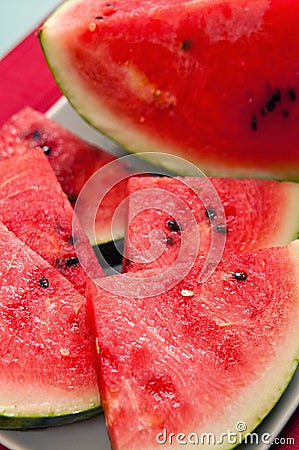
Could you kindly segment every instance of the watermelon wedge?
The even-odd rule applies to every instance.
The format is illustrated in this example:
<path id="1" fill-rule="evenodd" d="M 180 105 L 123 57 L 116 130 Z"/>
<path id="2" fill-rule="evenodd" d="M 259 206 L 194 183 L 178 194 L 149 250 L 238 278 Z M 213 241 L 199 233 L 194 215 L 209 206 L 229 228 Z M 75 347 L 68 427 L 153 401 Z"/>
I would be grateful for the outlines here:
<path id="1" fill-rule="evenodd" d="M 85 141 L 43 114 L 31 108 L 27 107 L 12 116 L 0 130 L 0 160 L 16 154 L 23 154 L 25 150 L 40 146 L 46 155 L 63 189 L 73 206 L 83 186 L 94 173 L 116 158 L 113 155 Z M 101 204 L 101 213 L 97 215 L 95 227 L 95 236 L 89 230 L 85 230 L 93 244 L 111 241 L 111 221 L 115 210 L 123 198 L 126 187 L 126 181 L 121 181 L 118 185 L 111 189 Z M 124 224 L 120 215 L 118 222 L 114 224 L 114 236 L 123 237 Z M 125 166 L 118 165 L 118 171 L 117 176 L 120 181 L 126 178 L 130 172 Z"/>
<path id="2" fill-rule="evenodd" d="M 1 254 L 0 265 L 0 345 L 1 349 L 0 368 L 0 428 L 17 429 L 44 427 L 69 423 L 93 416 L 99 412 L 100 399 L 97 384 L 94 343 L 86 308 L 86 301 L 61 274 L 21 241 L 0 222 L 0 250 Z"/>
<path id="3" fill-rule="evenodd" d="M 206 178 L 131 177 L 128 183 L 128 222 L 125 243 L 125 253 L 124 270 L 132 271 L 157 267 L 167 267 L 177 262 L 198 256 L 194 252 L 199 241 L 198 255 L 207 257 L 214 238 L 222 234 L 225 240 L 224 253 L 248 253 L 257 249 L 288 244 L 298 236 L 299 228 L 299 184 L 292 182 L 282 182 L 258 179 L 210 178 L 208 182 Z M 207 183 L 211 183 L 219 196 L 220 204 L 215 204 L 215 195 Z M 219 207 L 223 205 L 224 215 Z M 155 200 L 159 197 L 159 203 Z"/>
<path id="4" fill-rule="evenodd" d="M 76 228 L 76 235 L 72 234 L 73 210 L 56 177 L 46 157 L 40 148 L 35 148 L 22 154 L 13 156 L 0 162 L 0 220 L 23 241 L 46 260 L 50 264 L 59 270 L 74 286 L 81 294 L 85 294 L 86 285 L 89 279 L 78 259 L 76 250 L 80 249 L 80 256 L 90 275 L 94 278 L 104 276 L 104 272 L 98 263 L 96 256 L 89 242 L 78 221 Z"/>
<path id="5" fill-rule="evenodd" d="M 40 31 L 40 40 L 48 63 L 59 86 L 70 102 L 87 121 L 129 150 L 135 152 L 167 152 L 181 156 L 196 164 L 210 176 L 255 176 L 295 180 L 299 180 L 299 133 L 298 128 L 299 64 L 298 57 L 299 35 L 299 4 L 297 0 L 212 0 L 198 1 L 176 0 L 150 0 L 146 2 L 138 0 L 121 0 L 111 3 L 101 0 L 72 0 L 63 3 L 45 22 Z M 158 154 L 155 163 L 168 164 Z M 178 174 L 182 168 L 177 166 Z"/>
<path id="6" fill-rule="evenodd" d="M 112 276 L 101 280 L 97 295 L 92 294 L 93 313 L 98 346 L 98 357 L 100 365 L 100 391 L 113 450 L 150 450 L 162 448 L 193 448 L 197 445 L 204 449 L 233 448 L 249 435 L 269 412 L 284 391 L 297 367 L 299 354 L 299 241 L 295 241 L 288 246 L 265 249 L 248 254 L 232 256 L 222 262 L 206 283 L 198 283 L 198 265 L 174 287 L 169 289 L 169 281 L 160 275 L 160 269 Z M 161 288 L 160 295 L 151 296 L 150 292 L 159 284 Z M 179 275 L 183 267 L 178 264 L 175 272 Z M 137 289 L 132 291 L 132 282 Z M 245 274 L 241 279 L 237 273 Z"/>

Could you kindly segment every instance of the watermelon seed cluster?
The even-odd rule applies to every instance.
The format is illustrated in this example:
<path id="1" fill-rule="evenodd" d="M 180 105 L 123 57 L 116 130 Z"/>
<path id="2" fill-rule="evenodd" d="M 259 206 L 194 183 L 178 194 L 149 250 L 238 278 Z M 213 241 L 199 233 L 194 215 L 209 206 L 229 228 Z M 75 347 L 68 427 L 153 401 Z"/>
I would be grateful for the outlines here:
<path id="1" fill-rule="evenodd" d="M 269 113 L 273 112 L 281 101 L 281 93 L 280 89 L 275 89 L 268 98 L 264 105 L 262 106 L 261 111 L 261 116 L 265 116 Z M 290 102 L 295 102 L 297 99 L 297 95 L 296 90 L 292 87 L 287 88 L 287 96 Z M 258 130 L 258 120 L 255 114 L 251 116 L 251 128 L 254 132 Z M 289 108 L 284 108 L 281 115 L 285 118 L 289 117 Z"/>
<path id="2" fill-rule="evenodd" d="M 210 207 L 209 207 L 207 208 L 206 209 L 206 215 L 210 220 L 214 220 L 217 216 L 217 214 L 214 208 Z M 227 234 L 228 232 L 228 227 L 224 224 L 221 223 L 216 225 L 215 230 L 218 233 Z"/>

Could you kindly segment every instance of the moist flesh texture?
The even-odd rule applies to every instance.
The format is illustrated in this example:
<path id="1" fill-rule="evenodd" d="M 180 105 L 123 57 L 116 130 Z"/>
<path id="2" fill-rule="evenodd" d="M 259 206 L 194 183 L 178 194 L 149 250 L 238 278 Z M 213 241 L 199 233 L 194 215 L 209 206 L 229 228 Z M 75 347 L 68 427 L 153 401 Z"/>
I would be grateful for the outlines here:
<path id="1" fill-rule="evenodd" d="M 99 411 L 100 400 L 97 384 L 94 342 L 87 312 L 86 301 L 62 275 L 0 223 L 0 248 L 2 257 L 0 263 L 1 286 L 0 290 L 1 356 L 0 428 L 32 428 L 47 424 L 51 426 L 51 417 L 65 417 L 60 420 L 54 420 L 53 424 L 72 422 L 88 416 L 87 410 L 93 411 L 89 416 Z"/>
<path id="2" fill-rule="evenodd" d="M 113 450 L 131 450 L 161 448 L 156 439 L 159 432 L 192 434 L 213 433 L 220 439 L 220 435 L 228 430 L 235 430 L 236 422 L 243 421 L 247 424 L 247 432 L 252 431 L 275 404 L 291 379 L 298 362 L 298 297 L 298 259 L 299 245 L 296 241 L 289 246 L 260 250 L 256 252 L 224 259 L 206 283 L 198 283 L 199 260 L 186 277 L 183 266 L 176 265 L 175 270 L 169 273 L 169 277 L 177 277 L 177 284 L 169 290 L 168 281 L 159 269 L 114 276 L 103 280 L 97 294 L 92 292 L 92 310 L 99 354 L 101 396 Z M 151 296 L 150 285 L 157 287 L 160 283 L 164 290 L 159 295 Z M 218 442 L 213 448 L 230 448 L 225 437 L 221 446 Z M 139 281 L 139 288 L 134 291 L 130 288 L 132 279 Z M 247 278 L 242 280 L 234 276 L 236 272 L 246 273 Z M 176 443 L 167 441 L 166 448 L 181 448 Z"/>
<path id="3" fill-rule="evenodd" d="M 188 177 L 177 178 L 159 177 L 132 177 L 128 183 L 128 220 L 125 241 L 125 257 L 123 265 L 123 271 L 133 271 L 155 267 L 166 268 L 177 262 L 182 262 L 189 258 L 206 257 L 215 245 L 223 245 L 223 254 L 236 253 L 248 253 L 257 249 L 288 244 L 297 237 L 299 228 L 299 212 L 298 208 L 299 188 L 297 183 L 255 179 L 204 178 Z"/>
<path id="4" fill-rule="evenodd" d="M 74 214 L 73 210 L 41 148 L 35 148 L 21 154 L 16 155 L 0 162 L 0 220 L 22 240 L 50 264 L 61 272 L 83 296 L 89 279 L 80 262 L 84 262 L 84 267 L 93 278 L 103 276 L 104 273 L 83 230 Z"/>
<path id="5" fill-rule="evenodd" d="M 166 151 L 182 156 L 195 163 L 210 175 L 231 174 L 298 179 L 298 109 L 297 105 L 298 87 L 298 69 L 297 50 L 299 38 L 297 19 L 299 11 L 298 2 L 278 0 L 256 2 L 245 0 L 189 2 L 180 0 L 170 4 L 163 1 L 152 1 L 145 4 L 122 2 L 108 6 L 103 2 L 75 2 L 60 9 L 42 27 L 40 37 L 47 60 L 58 83 L 78 111 L 94 125 L 132 151 Z"/>
<path id="6" fill-rule="evenodd" d="M 26 151 L 37 146 L 42 148 L 72 206 L 74 206 L 81 190 L 89 179 L 98 171 L 116 159 L 113 155 L 84 140 L 53 120 L 28 106 L 15 114 L 0 128 L 0 161 L 16 154 L 22 154 Z M 130 172 L 123 166 L 119 164 L 113 168 L 117 173 L 117 178 L 120 182 L 106 193 L 101 203 L 101 208 L 98 214 L 93 228 L 84 228 L 92 244 L 103 243 L 111 240 L 111 221 L 115 210 L 123 198 L 126 188 L 126 178 Z M 120 216 L 118 222 L 114 224 L 116 236 L 123 237 L 124 219 Z M 87 200 L 89 204 L 97 200 L 96 193 L 92 192 Z M 83 209 L 89 205 L 82 205 Z"/>

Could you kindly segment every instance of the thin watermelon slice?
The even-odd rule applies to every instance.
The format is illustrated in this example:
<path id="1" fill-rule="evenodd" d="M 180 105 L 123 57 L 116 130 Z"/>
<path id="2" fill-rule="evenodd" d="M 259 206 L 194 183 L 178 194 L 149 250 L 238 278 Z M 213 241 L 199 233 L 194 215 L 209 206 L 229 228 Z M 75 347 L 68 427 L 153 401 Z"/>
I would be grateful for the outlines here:
<path id="1" fill-rule="evenodd" d="M 193 162 L 209 175 L 220 176 L 242 175 L 299 180 L 298 81 L 299 5 L 297 0 L 212 0 L 198 1 L 176 0 L 150 0 L 146 2 L 138 0 L 121 0 L 111 3 L 101 0 L 73 0 L 65 2 L 45 23 L 40 32 L 41 43 L 48 63 L 59 86 L 79 113 L 98 129 L 110 136 L 128 150 L 136 152 L 167 152 L 181 156 Z M 167 164 L 159 154 L 154 162 Z M 177 166 L 178 174 L 183 167 Z"/>
<path id="2" fill-rule="evenodd" d="M 23 154 L 25 150 L 40 146 L 46 155 L 64 191 L 73 205 L 77 198 L 83 186 L 94 173 L 116 158 L 113 155 L 85 141 L 43 114 L 31 108 L 27 107 L 12 116 L 0 130 L 0 159 L 5 159 L 15 154 Z M 111 240 L 111 221 L 115 210 L 123 198 L 126 187 L 126 181 L 121 182 L 111 190 L 101 203 L 101 212 L 97 217 L 95 227 L 95 236 L 89 230 L 85 230 L 94 244 L 107 242 Z M 114 224 L 114 237 L 123 237 L 124 224 L 120 215 L 119 222 Z M 118 165 L 118 180 L 128 177 L 129 171 L 123 166 Z"/>
<path id="3" fill-rule="evenodd" d="M 79 249 L 81 258 L 89 273 L 93 278 L 104 276 L 104 272 L 98 263 L 96 256 L 89 242 L 78 221 L 76 228 L 76 235 L 72 234 L 73 210 L 56 177 L 46 157 L 40 148 L 35 148 L 22 154 L 13 156 L 0 162 L 0 220 L 23 241 L 65 276 L 81 294 L 85 294 L 86 285 L 89 279 L 78 259 L 76 250 Z"/>
<path id="4" fill-rule="evenodd" d="M 288 246 L 260 250 L 254 253 L 239 255 L 223 260 L 206 283 L 198 283 L 198 267 L 196 267 L 174 287 L 169 289 L 169 281 L 162 276 L 159 269 L 106 277 L 101 283 L 97 296 L 92 297 L 100 367 L 100 391 L 113 450 L 151 450 L 161 448 L 179 448 L 184 440 L 184 448 L 193 448 L 197 445 L 207 449 L 230 448 L 237 444 L 261 422 L 277 401 L 290 381 L 298 363 L 299 349 L 299 241 L 295 241 Z M 161 294 L 150 296 L 159 284 Z M 176 265 L 176 275 L 180 275 L 181 265 Z M 244 424 L 242 433 L 238 423 Z"/>
<path id="5" fill-rule="evenodd" d="M 299 184 L 291 182 L 281 182 L 270 180 L 251 179 L 205 178 L 131 177 L 128 183 L 128 222 L 125 243 L 125 252 L 124 271 L 132 271 L 157 267 L 161 268 L 170 266 L 179 260 L 198 256 L 194 251 L 199 241 L 198 255 L 207 256 L 212 244 L 211 238 L 223 233 L 225 240 L 224 253 L 248 253 L 257 249 L 288 244 L 298 236 L 299 226 Z M 220 204 L 215 204 L 215 193 L 209 188 L 210 182 L 219 196 Z M 155 199 L 159 196 L 159 206 Z M 223 206 L 224 216 L 219 206 Z"/>
<path id="6" fill-rule="evenodd" d="M 70 423 L 99 413 L 100 400 L 97 385 L 94 344 L 86 308 L 86 301 L 61 274 L 21 241 L 0 222 L 0 250 L 1 254 L 0 265 L 0 345 L 1 349 L 0 368 L 0 428 L 33 428 Z"/>

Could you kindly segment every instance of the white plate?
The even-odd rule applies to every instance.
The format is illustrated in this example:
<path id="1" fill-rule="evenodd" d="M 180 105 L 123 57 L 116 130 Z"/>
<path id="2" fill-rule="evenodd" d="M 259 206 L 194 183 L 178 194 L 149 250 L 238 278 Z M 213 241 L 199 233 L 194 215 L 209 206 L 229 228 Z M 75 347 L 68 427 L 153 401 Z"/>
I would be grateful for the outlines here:
<path id="1" fill-rule="evenodd" d="M 89 450 L 110 450 L 110 445 L 105 426 L 103 414 L 101 416 L 79 423 L 66 426 L 30 431 L 0 431 L 0 442 L 12 450 L 80 450 L 84 449 Z M 257 429 L 258 437 L 254 436 L 253 443 L 239 446 L 238 449 L 263 450 L 268 449 L 268 435 L 272 435 L 269 441 L 273 441 L 280 432 L 291 416 L 299 405 L 299 371 L 298 369 L 292 381 L 276 406 Z M 79 117 L 63 97 L 48 113 L 48 115 L 87 140 L 100 146 L 119 156 L 124 152 L 115 144 L 94 130 Z M 267 439 L 261 439 L 266 435 Z"/>

